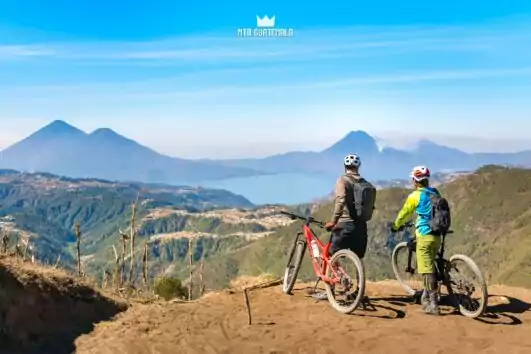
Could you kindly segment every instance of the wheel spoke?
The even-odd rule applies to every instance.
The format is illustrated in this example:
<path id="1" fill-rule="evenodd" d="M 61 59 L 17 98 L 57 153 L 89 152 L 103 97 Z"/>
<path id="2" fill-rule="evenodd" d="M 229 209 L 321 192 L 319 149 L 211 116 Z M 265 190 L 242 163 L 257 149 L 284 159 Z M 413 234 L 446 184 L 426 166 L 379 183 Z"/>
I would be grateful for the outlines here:
<path id="1" fill-rule="evenodd" d="M 468 257 L 461 255 L 453 256 L 447 267 L 448 273 L 448 285 L 451 289 L 448 290 L 455 304 L 463 315 L 474 318 L 482 314 L 485 309 L 488 295 L 486 285 L 483 276 L 473 261 Z"/>
<path id="2" fill-rule="evenodd" d="M 415 295 L 421 292 L 423 288 L 422 276 L 416 270 L 417 267 L 415 253 L 412 254 L 411 263 L 408 265 L 408 260 L 409 248 L 405 242 L 397 246 L 393 252 L 392 262 L 393 264 L 393 269 L 396 277 L 408 294 Z"/>
<path id="3" fill-rule="evenodd" d="M 327 271 L 327 275 L 334 279 L 334 284 L 327 284 L 327 290 L 329 293 L 328 299 L 334 308 L 343 313 L 349 313 L 355 310 L 360 303 L 361 298 L 364 296 L 364 282 L 365 282 L 363 266 L 361 262 L 354 253 L 350 251 L 342 250 L 335 254 L 330 261 L 330 266 Z"/>

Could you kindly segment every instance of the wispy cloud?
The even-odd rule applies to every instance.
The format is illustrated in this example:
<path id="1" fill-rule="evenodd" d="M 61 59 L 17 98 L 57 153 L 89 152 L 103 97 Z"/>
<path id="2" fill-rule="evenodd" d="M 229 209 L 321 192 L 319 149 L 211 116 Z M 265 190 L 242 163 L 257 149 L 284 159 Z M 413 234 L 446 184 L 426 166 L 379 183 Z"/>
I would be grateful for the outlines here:
<path id="1" fill-rule="evenodd" d="M 269 84 L 223 84 L 223 78 L 229 77 L 236 78 L 256 72 L 252 69 L 230 70 L 216 72 L 208 74 L 201 73 L 166 79 L 131 82 L 126 85 L 118 83 L 100 83 L 72 86 L 58 86 L 11 89 L 10 93 L 38 101 L 54 100 L 65 95 L 85 101 L 149 101 L 158 100 L 170 102 L 189 102 L 194 99 L 225 98 L 261 97 L 259 95 L 292 95 L 293 97 L 313 92 L 317 93 L 332 92 L 351 92 L 374 89 L 379 91 L 389 89 L 389 85 L 401 85 L 430 82 L 437 83 L 457 81 L 461 82 L 497 78 L 531 78 L 531 66 L 512 69 L 469 70 L 437 71 L 414 71 L 406 73 L 389 75 L 362 75 L 355 77 L 332 77 L 318 81 L 302 80 L 298 82 L 290 83 L 280 79 Z M 274 73 L 275 69 L 271 69 L 269 73 Z M 282 74 L 282 69 L 275 72 Z M 216 74 L 220 76 L 215 79 Z"/>
<path id="2" fill-rule="evenodd" d="M 0 45 L 0 59 L 14 59 L 22 57 L 55 57 L 59 54 L 52 47 L 48 47 L 43 45 Z"/>
<path id="3" fill-rule="evenodd" d="M 531 75 L 531 67 L 525 67 L 527 68 L 511 69 L 475 70 L 451 71 L 425 72 L 420 72 L 403 75 L 382 76 L 364 77 L 326 81 L 314 83 L 310 85 L 296 86 L 292 87 L 310 88 L 319 87 L 336 87 L 375 84 L 404 83 L 412 82 L 435 81 L 469 80 L 498 77 L 505 77 L 516 76 L 518 77 Z"/>
<path id="4" fill-rule="evenodd" d="M 60 97 L 75 97 L 76 101 L 157 100 L 167 101 L 214 97 L 250 97 L 250 95 L 287 93 L 293 95 L 324 91 L 331 89 L 341 91 L 375 87 L 379 89 L 432 82 L 451 82 L 501 78 L 527 78 L 531 73 L 526 54 L 531 54 L 531 29 L 528 25 L 502 23 L 494 26 L 398 27 L 359 27 L 296 31 L 294 38 L 236 38 L 236 32 L 222 36 L 203 36 L 168 39 L 144 42 L 103 42 L 61 43 L 0 46 L 0 61 L 25 58 L 24 63 L 42 60 L 56 63 L 55 71 L 48 74 L 48 83 L 0 83 L 3 100 L 56 100 Z M 172 70 L 156 71 L 156 65 L 164 65 Z M 155 67 L 131 70 L 130 65 Z M 67 79 L 60 79 L 63 67 L 67 73 Z M 75 79 L 80 72 L 86 75 L 81 79 Z M 115 67 L 123 71 L 121 75 L 116 74 Z M 88 81 L 86 73 L 94 73 Z M 104 70 L 99 66 L 111 66 Z"/>
<path id="5" fill-rule="evenodd" d="M 59 60 L 82 61 L 86 64 L 93 62 L 100 65 L 105 62 L 112 64 L 117 62 L 142 65 L 146 62 L 158 62 L 187 63 L 200 61 L 206 63 L 283 60 L 311 60 L 322 57 L 339 56 L 346 57 L 374 55 L 393 55 L 393 53 L 431 51 L 436 50 L 457 51 L 484 50 L 507 45 L 512 42 L 522 45 L 531 43 L 531 31 L 522 30 L 521 25 L 478 28 L 456 27 L 369 28 L 359 27 L 296 31 L 294 38 L 236 38 L 236 32 L 216 37 L 211 36 L 205 37 L 176 38 L 146 42 L 105 42 L 61 43 L 8 46 L 0 46 L 0 58 L 9 59 L 31 56 L 36 57 L 50 56 Z"/>
<path id="6" fill-rule="evenodd" d="M 402 75 L 356 77 L 322 81 L 309 83 L 293 84 L 280 83 L 272 85 L 223 86 L 192 90 L 186 89 L 179 91 L 172 91 L 161 93 L 133 93 L 125 95 L 130 98 L 183 98 L 181 99 L 197 97 L 218 96 L 253 95 L 260 93 L 298 92 L 302 90 L 316 90 L 321 91 L 325 88 L 331 89 L 350 88 L 348 89 L 367 87 L 367 85 L 380 85 L 434 81 L 475 80 L 489 78 L 531 76 L 531 67 L 526 68 L 500 70 L 454 71 L 424 72 L 411 73 Z"/>

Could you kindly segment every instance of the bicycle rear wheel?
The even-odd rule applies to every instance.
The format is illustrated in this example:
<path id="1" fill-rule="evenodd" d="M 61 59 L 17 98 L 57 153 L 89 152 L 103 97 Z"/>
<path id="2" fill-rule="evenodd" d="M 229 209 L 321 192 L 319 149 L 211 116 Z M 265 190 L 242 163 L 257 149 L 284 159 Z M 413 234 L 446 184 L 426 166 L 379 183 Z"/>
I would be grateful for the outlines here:
<path id="1" fill-rule="evenodd" d="M 483 275 L 479 268 L 472 259 L 465 255 L 457 254 L 450 257 L 449 266 L 446 270 L 448 276 L 448 280 L 445 285 L 449 294 L 453 301 L 455 306 L 459 309 L 460 313 L 466 317 L 473 318 L 477 318 L 483 314 L 488 304 L 488 294 L 487 285 Z M 472 273 L 476 281 L 470 279 L 466 274 L 467 271 Z"/>
<path id="2" fill-rule="evenodd" d="M 345 314 L 353 313 L 360 304 L 365 294 L 365 272 L 363 263 L 355 253 L 349 250 L 344 249 L 335 253 L 330 259 L 329 265 L 326 271 L 326 276 L 330 278 L 334 278 L 338 280 L 340 284 L 333 284 L 325 283 L 325 286 L 328 299 L 333 308 L 339 312 Z M 347 263 L 351 269 L 353 265 L 354 270 L 347 270 Z M 338 296 L 344 295 L 345 299 L 341 300 Z M 353 286 L 356 286 L 356 290 L 352 291 Z M 337 290 L 340 286 L 343 290 Z"/>
<path id="3" fill-rule="evenodd" d="M 283 292 L 286 294 L 291 294 L 294 286 L 301 266 L 304 253 L 306 249 L 306 242 L 299 233 L 295 239 L 295 240 L 289 255 L 288 263 L 285 270 L 283 281 Z"/>
<path id="4" fill-rule="evenodd" d="M 395 276 L 398 281 L 409 295 L 413 296 L 422 294 L 423 289 L 423 282 L 422 275 L 417 272 L 416 252 L 412 252 L 411 263 L 408 265 L 412 268 L 410 272 L 406 271 L 408 264 L 409 247 L 408 243 L 404 241 L 396 245 L 392 253 L 392 265 Z"/>

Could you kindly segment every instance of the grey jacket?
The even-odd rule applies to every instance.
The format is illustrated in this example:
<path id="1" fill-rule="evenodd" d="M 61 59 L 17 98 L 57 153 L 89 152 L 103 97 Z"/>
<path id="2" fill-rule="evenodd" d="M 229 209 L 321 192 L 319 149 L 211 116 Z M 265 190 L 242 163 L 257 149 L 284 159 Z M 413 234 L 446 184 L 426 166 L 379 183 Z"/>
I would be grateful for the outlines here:
<path id="1" fill-rule="evenodd" d="M 349 171 L 344 175 L 339 178 L 336 183 L 335 190 L 335 203 L 333 216 L 332 221 L 339 223 L 347 221 L 354 221 L 353 215 L 356 215 L 355 211 L 355 207 L 353 197 L 352 188 L 351 184 L 346 177 L 354 178 L 356 181 L 362 177 L 360 175 Z"/>

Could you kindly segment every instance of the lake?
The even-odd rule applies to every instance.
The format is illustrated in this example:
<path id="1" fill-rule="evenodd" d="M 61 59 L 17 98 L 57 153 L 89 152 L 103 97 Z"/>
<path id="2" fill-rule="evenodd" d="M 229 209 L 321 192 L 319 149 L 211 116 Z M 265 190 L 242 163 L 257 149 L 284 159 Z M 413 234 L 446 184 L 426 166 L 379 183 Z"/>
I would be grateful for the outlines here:
<path id="1" fill-rule="evenodd" d="M 339 176 L 320 174 L 281 173 L 279 174 L 229 179 L 217 181 L 206 181 L 194 184 L 204 187 L 211 188 L 224 189 L 243 196 L 255 204 L 300 204 L 308 202 L 314 199 L 323 197 L 333 191 L 335 182 Z"/>

